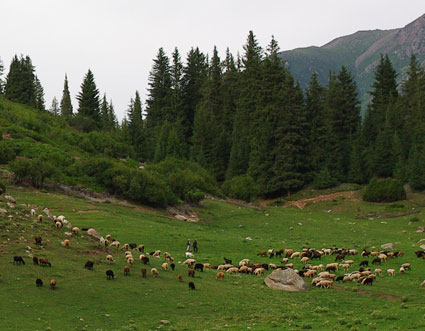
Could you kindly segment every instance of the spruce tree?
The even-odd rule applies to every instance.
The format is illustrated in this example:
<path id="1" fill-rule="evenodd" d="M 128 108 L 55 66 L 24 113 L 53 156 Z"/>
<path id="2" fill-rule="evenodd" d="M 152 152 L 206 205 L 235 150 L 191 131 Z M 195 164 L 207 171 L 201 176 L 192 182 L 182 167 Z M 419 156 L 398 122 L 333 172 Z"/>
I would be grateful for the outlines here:
<path id="1" fill-rule="evenodd" d="M 81 85 L 81 92 L 77 95 L 77 99 L 79 103 L 78 115 L 83 122 L 85 122 L 83 126 L 83 130 L 90 131 L 99 127 L 100 125 L 100 109 L 99 92 L 97 88 L 95 83 L 93 74 L 90 69 L 89 69 Z"/>
<path id="2" fill-rule="evenodd" d="M 59 104 L 56 97 L 53 97 L 51 107 L 50 106 L 50 111 L 53 115 L 57 116 L 61 113 L 60 112 Z"/>
<path id="3" fill-rule="evenodd" d="M 397 132 L 395 132 L 392 141 L 392 154 L 394 163 L 394 167 L 392 176 L 396 179 L 398 179 L 401 183 L 405 183 L 407 179 L 406 176 L 407 169 L 406 164 L 406 159 L 405 154 L 403 151 L 402 143 Z"/>
<path id="4" fill-rule="evenodd" d="M 4 72 L 4 66 L 2 61 L 0 57 L 0 95 L 4 93 L 4 82 L 2 77 Z"/>
<path id="5" fill-rule="evenodd" d="M 263 58 L 263 50 L 259 45 L 254 33 L 250 30 L 244 49 L 245 53 L 242 60 L 243 66 L 243 70 L 240 75 L 240 91 L 233 123 L 232 140 L 232 146 L 230 155 L 229 164 L 226 175 L 227 178 L 244 174 L 248 171 L 249 161 L 251 151 L 250 147 L 252 135 L 253 121 L 254 115 L 257 110 L 257 105 L 258 95 L 262 83 L 261 78 L 262 70 L 261 65 Z"/>
<path id="6" fill-rule="evenodd" d="M 136 91 L 135 98 L 134 100 L 131 100 L 129 109 L 127 114 L 128 120 L 128 124 L 129 132 L 131 139 L 131 143 L 140 156 L 142 149 L 143 141 L 143 131 L 142 108 L 142 104 L 140 96 L 138 91 Z"/>
<path id="7" fill-rule="evenodd" d="M 64 117 L 71 117 L 73 114 L 73 110 L 68 83 L 67 75 L 65 74 L 64 86 L 63 91 L 60 108 L 61 108 L 61 115 Z"/>
<path id="8" fill-rule="evenodd" d="M 171 76 L 172 101 L 172 109 L 168 117 L 171 122 L 176 122 L 178 118 L 182 111 L 182 101 L 183 69 L 183 65 L 181 61 L 180 53 L 176 47 L 172 55 Z"/>
<path id="9" fill-rule="evenodd" d="M 16 102 L 22 103 L 29 106 L 36 107 L 36 93 L 35 80 L 34 67 L 31 60 L 29 56 L 24 57 L 21 55 L 20 59 L 15 55 L 11 62 L 9 72 L 6 79 L 5 92 L 5 96 L 10 100 Z"/>
<path id="10" fill-rule="evenodd" d="M 425 190 L 425 171 L 424 173 L 425 165 L 425 154 L 423 148 L 419 148 L 414 140 L 411 149 L 409 153 L 408 166 L 408 182 L 411 187 L 416 190 Z"/>
<path id="11" fill-rule="evenodd" d="M 112 100 L 109 101 L 108 114 L 108 121 L 110 129 L 114 129 L 118 128 L 118 121 L 115 113 L 114 108 L 112 101 Z"/>
<path id="12" fill-rule="evenodd" d="M 34 78 L 34 85 L 35 91 L 33 105 L 36 108 L 40 110 L 44 110 L 45 108 L 44 94 L 44 90 L 42 86 L 40 81 L 36 75 Z"/>
<path id="13" fill-rule="evenodd" d="M 375 144 L 374 163 L 374 175 L 378 177 L 388 177 L 392 176 L 394 167 L 394 162 L 392 153 L 393 147 L 392 145 L 394 133 L 387 116 L 385 125 L 378 133 Z"/>

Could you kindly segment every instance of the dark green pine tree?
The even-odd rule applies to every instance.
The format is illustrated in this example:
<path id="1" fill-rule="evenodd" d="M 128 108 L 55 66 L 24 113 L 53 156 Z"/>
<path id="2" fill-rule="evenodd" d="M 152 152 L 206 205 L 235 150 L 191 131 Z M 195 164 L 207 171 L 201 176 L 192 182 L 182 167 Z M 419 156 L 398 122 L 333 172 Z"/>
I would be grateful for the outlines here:
<path id="1" fill-rule="evenodd" d="M 207 75 L 208 66 L 205 55 L 197 48 L 192 48 L 188 54 L 186 64 L 183 69 L 182 101 L 183 105 L 181 113 L 178 116 L 178 120 L 181 126 L 184 142 L 188 149 L 190 148 L 193 134 L 195 113 L 197 107 L 202 97 L 202 88 Z"/>
<path id="2" fill-rule="evenodd" d="M 160 48 L 149 76 L 149 86 L 148 90 L 149 94 L 146 103 L 146 128 L 145 132 L 146 142 L 146 148 L 143 152 L 143 157 L 148 160 L 153 160 L 155 155 L 155 150 L 162 126 L 165 122 L 172 111 L 173 107 L 172 98 L 171 78 L 169 60 L 162 48 Z"/>
<path id="3" fill-rule="evenodd" d="M 424 173 L 425 165 L 425 154 L 423 148 L 419 149 L 415 141 L 413 141 L 411 149 L 409 153 L 408 166 L 408 182 L 411 187 L 416 190 L 425 190 L 425 171 Z"/>
<path id="4" fill-rule="evenodd" d="M 331 74 L 330 76 L 326 101 L 326 109 L 328 116 L 328 122 L 329 128 L 327 138 L 327 155 L 328 159 L 327 163 L 330 171 L 340 182 L 346 180 L 349 168 L 351 141 L 351 137 L 355 135 L 360 125 L 360 110 L 359 101 L 357 97 L 357 88 L 352 76 L 346 67 L 342 66 L 340 71 L 337 76 Z"/>
<path id="5" fill-rule="evenodd" d="M 178 135 L 178 133 L 175 127 L 171 127 L 170 130 L 168 137 L 167 147 L 167 151 L 166 153 L 167 157 L 173 157 L 179 159 L 183 159 L 184 157 L 184 149 L 180 139 Z"/>
<path id="6" fill-rule="evenodd" d="M 401 183 L 405 183 L 407 180 L 406 176 L 407 170 L 406 164 L 407 162 L 403 148 L 402 143 L 397 133 L 395 131 L 392 141 L 392 148 L 393 148 L 392 152 L 394 164 L 394 167 L 392 176 L 396 179 L 398 179 Z"/>
<path id="7" fill-rule="evenodd" d="M 352 183 L 363 184 L 367 182 L 368 177 L 365 172 L 364 151 L 362 140 L 361 142 L 362 137 L 358 130 L 358 132 L 352 141 L 352 144 L 349 163 L 348 181 Z"/>
<path id="8" fill-rule="evenodd" d="M 110 100 L 108 110 L 108 124 L 109 122 L 110 129 L 114 129 L 118 128 L 118 121 L 115 112 L 114 107 L 112 101 L 113 100 Z"/>
<path id="9" fill-rule="evenodd" d="M 106 94 L 104 94 L 100 106 L 100 110 L 101 128 L 103 129 L 107 129 L 109 125 L 109 116 L 108 112 L 109 108 L 109 104 L 106 97 Z"/>
<path id="10" fill-rule="evenodd" d="M 181 61 L 180 53 L 176 47 L 172 55 L 171 76 L 172 101 L 172 108 L 168 117 L 169 121 L 173 123 L 177 122 L 179 113 L 181 115 L 183 105 L 182 102 L 183 70 L 183 65 Z"/>
<path id="11" fill-rule="evenodd" d="M 239 97 L 236 104 L 236 110 L 233 123 L 232 138 L 232 144 L 229 162 L 226 177 L 229 178 L 244 174 L 248 171 L 251 148 L 250 149 L 253 126 L 253 119 L 257 110 L 258 95 L 261 88 L 262 80 L 261 78 L 262 70 L 263 51 L 252 31 L 250 31 L 248 36 L 246 45 L 244 45 L 245 54 L 242 60 L 243 66 L 243 70 L 240 74 L 240 81 L 239 86 L 240 88 Z"/>
<path id="12" fill-rule="evenodd" d="M 129 131 L 131 139 L 131 142 L 139 156 L 140 156 L 142 150 L 143 140 L 143 129 L 142 108 L 142 104 L 140 96 L 138 91 L 136 91 L 135 98 L 134 100 L 131 100 L 129 109 L 127 114 L 128 120 Z"/>
<path id="13" fill-rule="evenodd" d="M 388 116 L 385 122 L 385 126 L 381 128 L 376 139 L 375 145 L 374 156 L 374 176 L 381 177 L 391 177 L 393 173 L 394 167 L 393 153 L 393 148 L 392 144 L 393 140 L 394 132 L 391 126 Z"/>
<path id="14" fill-rule="evenodd" d="M 64 87 L 60 106 L 61 110 L 61 116 L 66 117 L 71 117 L 73 114 L 73 110 L 68 83 L 67 75 L 65 73 Z"/>
<path id="15" fill-rule="evenodd" d="M 77 99 L 79 103 L 78 115 L 83 122 L 83 131 L 90 131 L 96 129 L 100 127 L 100 107 L 99 92 L 96 86 L 93 73 L 89 69 L 81 85 L 81 92 L 77 95 Z"/>
<path id="16" fill-rule="evenodd" d="M 27 55 L 25 58 L 21 55 L 20 59 L 15 55 L 11 63 L 8 75 L 7 74 L 5 89 L 5 95 L 9 100 L 25 104 L 34 107 L 36 98 L 35 97 L 36 89 L 34 84 L 35 82 L 34 67 L 30 58 Z"/>
<path id="17" fill-rule="evenodd" d="M 43 110 L 45 110 L 44 91 L 40 81 L 36 75 L 34 78 L 34 85 L 35 91 L 33 105 L 36 109 Z"/>
<path id="18" fill-rule="evenodd" d="M 326 163 L 326 138 L 328 129 L 327 116 L 325 109 L 325 105 L 326 91 L 324 87 L 319 84 L 317 72 L 313 72 L 309 86 L 306 90 L 306 113 L 308 124 L 308 137 L 309 143 L 308 147 L 309 161 L 309 165 L 312 171 L 316 173 L 323 169 Z"/>
<path id="19" fill-rule="evenodd" d="M 222 107 L 222 101 L 220 93 L 222 78 L 222 70 L 219 56 L 216 47 L 214 47 L 213 56 L 211 60 L 211 65 L 208 71 L 208 77 L 205 81 L 203 89 L 203 95 L 195 115 L 192 143 L 192 158 L 198 162 L 202 166 L 207 169 L 217 178 L 224 179 L 225 167 L 217 155 L 218 139 L 220 136 L 220 131 L 218 123 L 218 117 Z"/>
<path id="20" fill-rule="evenodd" d="M 395 103 L 398 97 L 396 78 L 397 75 L 387 54 L 385 57 L 381 54 L 380 61 L 375 72 L 375 80 L 372 86 L 373 89 L 371 93 L 372 99 L 367 108 L 364 123 L 364 127 L 363 131 L 366 136 L 366 140 L 373 144 L 374 144 L 379 132 L 385 124 L 388 107 L 390 104 Z"/>
<path id="21" fill-rule="evenodd" d="M 170 125 L 166 120 L 161 127 L 159 135 L 157 141 L 155 150 L 154 161 L 156 163 L 164 160 L 167 156 L 169 138 L 170 130 Z"/>

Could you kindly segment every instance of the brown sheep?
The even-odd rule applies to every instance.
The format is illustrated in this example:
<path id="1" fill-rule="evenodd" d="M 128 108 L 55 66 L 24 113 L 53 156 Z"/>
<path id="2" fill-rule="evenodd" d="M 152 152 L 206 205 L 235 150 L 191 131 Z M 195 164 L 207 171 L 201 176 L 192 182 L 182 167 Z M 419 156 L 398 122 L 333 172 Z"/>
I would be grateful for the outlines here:
<path id="1" fill-rule="evenodd" d="M 194 278 L 195 272 L 195 270 L 193 269 L 188 269 L 188 276 Z"/>
<path id="2" fill-rule="evenodd" d="M 56 285 L 56 280 L 54 279 L 53 278 L 50 282 L 50 287 L 53 291 L 55 289 Z"/>
<path id="3" fill-rule="evenodd" d="M 267 252 L 265 251 L 259 251 L 261 252 L 257 253 L 257 256 L 267 256 Z"/>
<path id="4" fill-rule="evenodd" d="M 69 248 L 70 242 L 70 240 L 66 239 L 62 242 L 62 244 L 65 248 Z"/>
<path id="5" fill-rule="evenodd" d="M 38 236 L 34 238 L 35 240 L 35 244 L 40 245 L 42 244 L 42 237 L 40 236 Z"/>
<path id="6" fill-rule="evenodd" d="M 124 269 L 124 276 L 128 276 L 130 271 L 130 266 L 125 266 Z"/>
<path id="7" fill-rule="evenodd" d="M 223 280 L 224 278 L 224 273 L 222 272 L 218 272 L 216 275 L 216 280 Z"/>
<path id="8" fill-rule="evenodd" d="M 146 278 L 147 270 L 143 268 L 142 270 L 141 268 L 142 277 L 145 278 Z"/>
<path id="9" fill-rule="evenodd" d="M 183 278 L 182 274 L 178 274 L 178 278 L 179 282 L 182 282 L 182 276 Z"/>
<path id="10" fill-rule="evenodd" d="M 49 265 L 47 266 L 51 267 L 51 264 L 47 258 L 40 258 L 39 261 L 39 265 L 41 266 L 45 266 Z"/>
<path id="11" fill-rule="evenodd" d="M 159 277 L 158 276 L 159 274 L 156 268 L 152 268 L 151 270 L 151 274 L 153 278 Z"/>
<path id="12" fill-rule="evenodd" d="M 39 214 L 37 218 L 39 222 L 42 222 L 43 218 L 43 215 L 40 214 L 40 216 Z"/>

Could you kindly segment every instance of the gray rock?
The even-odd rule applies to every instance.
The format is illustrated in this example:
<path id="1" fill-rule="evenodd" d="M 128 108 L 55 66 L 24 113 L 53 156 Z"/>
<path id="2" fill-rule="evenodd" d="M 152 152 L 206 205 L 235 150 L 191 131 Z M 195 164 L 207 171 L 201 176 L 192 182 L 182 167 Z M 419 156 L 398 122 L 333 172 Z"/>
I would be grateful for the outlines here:
<path id="1" fill-rule="evenodd" d="M 274 272 L 267 277 L 266 277 L 264 281 L 267 286 L 273 289 L 281 290 L 286 291 L 303 291 L 307 290 L 307 286 L 304 281 L 294 270 L 290 269 L 281 270 Z"/>
<path id="2" fill-rule="evenodd" d="M 9 195 L 5 195 L 5 199 L 6 199 L 12 203 L 16 204 L 16 199 L 13 197 Z"/>
<path id="3" fill-rule="evenodd" d="M 386 249 L 394 249 L 394 244 L 392 243 L 387 243 L 382 245 L 381 244 L 381 248 Z"/>
<path id="4" fill-rule="evenodd" d="M 88 235 L 93 237 L 97 239 L 100 239 L 101 237 L 101 236 L 95 229 L 91 228 L 87 231 L 87 233 Z"/>

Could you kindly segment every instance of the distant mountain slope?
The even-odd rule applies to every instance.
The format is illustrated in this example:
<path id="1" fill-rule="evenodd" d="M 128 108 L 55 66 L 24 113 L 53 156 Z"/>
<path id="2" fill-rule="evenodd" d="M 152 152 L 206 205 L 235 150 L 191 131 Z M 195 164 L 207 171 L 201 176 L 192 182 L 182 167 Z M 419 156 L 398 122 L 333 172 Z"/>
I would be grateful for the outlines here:
<path id="1" fill-rule="evenodd" d="M 320 83 L 327 84 L 329 70 L 338 71 L 343 64 L 350 69 L 356 78 L 360 97 L 364 104 L 369 98 L 367 94 L 374 79 L 374 69 L 378 63 L 380 54 L 388 54 L 396 70 L 399 74 L 398 80 L 403 79 L 412 53 L 416 53 L 419 63 L 425 63 L 425 14 L 403 28 L 387 30 L 360 31 L 350 35 L 338 38 L 320 47 L 314 47 L 300 48 L 279 53 L 281 57 L 287 64 L 289 69 L 296 79 L 300 81 L 302 87 L 307 87 L 313 71 L 318 72 Z"/>

